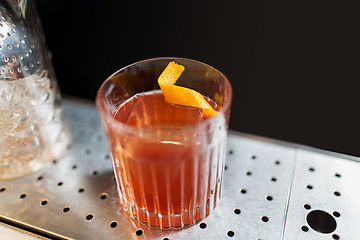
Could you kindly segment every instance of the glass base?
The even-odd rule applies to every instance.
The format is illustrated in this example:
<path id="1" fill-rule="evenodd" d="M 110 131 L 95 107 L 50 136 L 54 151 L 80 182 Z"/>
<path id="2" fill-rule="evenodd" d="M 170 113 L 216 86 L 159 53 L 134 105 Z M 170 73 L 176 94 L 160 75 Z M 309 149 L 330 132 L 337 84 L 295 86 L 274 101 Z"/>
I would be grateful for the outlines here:
<path id="1" fill-rule="evenodd" d="M 150 212 L 145 209 L 137 208 L 135 204 L 132 204 L 128 202 L 123 202 L 122 205 L 125 212 L 129 214 L 132 218 L 140 223 L 148 226 L 148 227 L 165 230 L 176 229 L 180 229 L 192 226 L 208 216 L 212 210 L 216 207 L 216 201 L 214 201 L 212 205 L 210 199 L 207 199 L 206 204 L 201 205 L 196 207 L 192 209 L 185 209 L 179 213 L 175 213 L 170 211 L 164 214 L 155 212 Z"/>

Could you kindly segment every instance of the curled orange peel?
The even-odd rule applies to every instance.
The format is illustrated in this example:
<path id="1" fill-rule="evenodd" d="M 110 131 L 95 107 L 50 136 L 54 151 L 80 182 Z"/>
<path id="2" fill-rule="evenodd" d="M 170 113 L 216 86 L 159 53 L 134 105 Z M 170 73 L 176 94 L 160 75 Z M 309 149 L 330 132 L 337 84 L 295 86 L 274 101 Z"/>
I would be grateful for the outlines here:
<path id="1" fill-rule="evenodd" d="M 190 107 L 198 108 L 202 110 L 202 113 L 205 119 L 206 118 L 216 115 L 218 112 L 213 109 L 211 105 L 207 102 L 201 94 L 191 89 L 175 85 L 174 85 L 184 70 L 184 66 L 183 66 L 172 61 L 167 66 L 161 74 L 158 79 L 158 83 L 167 101 L 173 104 Z"/>

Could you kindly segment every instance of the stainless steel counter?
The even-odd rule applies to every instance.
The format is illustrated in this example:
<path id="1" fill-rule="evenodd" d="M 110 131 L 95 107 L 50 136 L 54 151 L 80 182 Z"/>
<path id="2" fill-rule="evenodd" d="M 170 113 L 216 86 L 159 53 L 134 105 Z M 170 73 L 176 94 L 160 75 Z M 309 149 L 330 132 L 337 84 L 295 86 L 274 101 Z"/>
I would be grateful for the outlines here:
<path id="1" fill-rule="evenodd" d="M 173 240 L 182 239 L 252 239 L 275 240 L 284 239 L 288 240 L 307 239 L 357 239 L 360 234 L 360 229 L 356 221 L 360 213 L 360 204 L 357 203 L 360 195 L 360 164 L 358 158 L 319 150 L 301 146 L 234 132 L 230 132 L 228 137 L 227 158 L 222 196 L 219 206 L 210 216 L 194 226 L 181 230 L 163 231 L 149 228 L 134 221 L 120 208 L 104 133 L 98 114 L 93 104 L 67 99 L 64 103 L 66 114 L 72 130 L 74 143 L 70 145 L 62 157 L 49 164 L 43 169 L 27 177 L 10 181 L 0 181 L 0 221 L 18 227 L 38 233 L 42 236 L 54 239 L 145 239 Z M 0 227 L 0 236 L 16 230 Z M 39 239 L 34 234 L 33 239 Z"/>

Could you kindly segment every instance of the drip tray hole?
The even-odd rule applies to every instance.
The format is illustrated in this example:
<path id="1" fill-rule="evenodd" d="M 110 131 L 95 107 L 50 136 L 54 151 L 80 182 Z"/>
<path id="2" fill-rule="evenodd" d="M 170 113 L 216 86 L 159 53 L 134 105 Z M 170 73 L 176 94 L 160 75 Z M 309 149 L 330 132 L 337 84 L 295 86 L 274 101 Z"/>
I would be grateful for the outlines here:
<path id="1" fill-rule="evenodd" d="M 337 225 L 336 221 L 333 216 L 326 212 L 321 210 L 313 210 L 307 214 L 306 220 L 310 227 L 316 231 L 322 233 L 330 233 L 336 230 Z"/>

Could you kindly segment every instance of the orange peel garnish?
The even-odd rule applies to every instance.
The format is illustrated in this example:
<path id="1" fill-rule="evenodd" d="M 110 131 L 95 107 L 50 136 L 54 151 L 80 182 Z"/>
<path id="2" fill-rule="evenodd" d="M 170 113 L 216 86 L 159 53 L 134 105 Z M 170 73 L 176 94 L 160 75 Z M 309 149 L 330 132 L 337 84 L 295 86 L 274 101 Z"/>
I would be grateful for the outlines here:
<path id="1" fill-rule="evenodd" d="M 174 85 L 184 70 L 184 66 L 183 66 L 172 61 L 167 66 L 161 74 L 158 79 L 158 83 L 167 101 L 173 104 L 190 107 L 198 108 L 202 110 L 202 115 L 206 118 L 216 115 L 218 112 L 213 109 L 212 107 L 205 99 L 201 94 L 191 89 L 179 86 Z"/>

